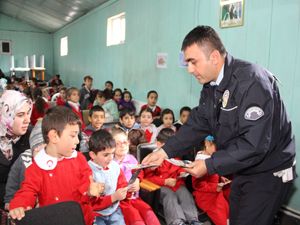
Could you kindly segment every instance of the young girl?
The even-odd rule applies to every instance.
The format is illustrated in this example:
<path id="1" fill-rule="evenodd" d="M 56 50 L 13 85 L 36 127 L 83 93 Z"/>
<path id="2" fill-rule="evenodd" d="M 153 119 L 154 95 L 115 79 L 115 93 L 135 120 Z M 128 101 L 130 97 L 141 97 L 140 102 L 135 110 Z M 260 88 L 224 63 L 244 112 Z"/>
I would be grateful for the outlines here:
<path id="1" fill-rule="evenodd" d="M 159 119 L 161 112 L 161 108 L 156 104 L 158 99 L 158 93 L 154 90 L 152 90 L 147 93 L 147 104 L 142 106 L 141 109 L 142 110 L 146 108 L 150 108 L 152 113 L 153 119 Z"/>
<path id="2" fill-rule="evenodd" d="M 142 199 L 138 197 L 139 185 L 139 179 L 137 178 L 133 184 L 129 186 L 128 192 L 131 193 L 130 197 L 120 202 L 120 207 L 123 213 L 126 225 L 159 225 L 160 223 L 149 205 L 145 203 Z M 132 175 L 132 168 L 138 164 L 136 158 L 128 153 L 129 149 L 129 143 L 128 138 L 125 132 L 119 129 L 113 129 L 112 134 L 115 140 L 116 144 L 115 154 L 114 158 L 116 162 L 120 165 L 121 169 L 124 173 L 127 181 L 129 181 Z"/>
<path id="3" fill-rule="evenodd" d="M 116 103 L 118 106 L 119 111 L 120 109 L 119 107 L 121 102 L 122 96 L 122 90 L 120 88 L 116 88 L 113 92 L 113 99 Z"/>
<path id="4" fill-rule="evenodd" d="M 43 118 L 44 117 L 47 110 L 48 110 L 49 106 L 48 102 L 45 101 L 42 96 L 43 94 L 41 89 L 37 87 L 33 90 L 33 98 L 34 102 L 31 117 L 31 124 L 34 126 L 39 118 Z"/>
<path id="5" fill-rule="evenodd" d="M 162 129 L 166 128 L 170 128 L 176 132 L 176 127 L 173 125 L 174 121 L 174 114 L 172 110 L 167 108 L 162 111 L 161 117 L 162 125 L 161 125 L 157 128 L 158 132 L 159 133 Z"/>
<path id="6" fill-rule="evenodd" d="M 195 201 L 198 207 L 202 209 L 208 215 L 215 225 L 227 225 L 228 220 L 229 216 L 229 205 L 228 201 L 229 191 L 229 187 L 227 184 L 231 181 L 224 177 L 220 177 L 218 174 L 210 175 L 206 175 L 197 179 L 193 177 L 192 181 L 193 185 Z M 213 142 L 214 138 L 211 136 L 207 136 L 204 142 L 204 150 L 197 153 L 195 160 L 200 159 L 205 159 L 210 157 L 216 151 L 216 147 Z"/>
<path id="7" fill-rule="evenodd" d="M 65 105 L 67 100 L 66 99 L 66 93 L 67 89 L 66 87 L 62 87 L 60 90 L 59 95 L 56 100 L 56 105 L 63 105 L 61 106 Z"/>
<path id="8" fill-rule="evenodd" d="M 121 110 L 125 108 L 127 108 L 131 110 L 135 113 L 136 111 L 136 109 L 132 101 L 132 96 L 130 92 L 128 91 L 124 91 L 123 94 L 123 96 L 121 100 L 119 105 L 119 109 Z"/>
<path id="9" fill-rule="evenodd" d="M 158 134 L 156 126 L 153 123 L 152 125 L 153 120 L 152 111 L 150 108 L 145 108 L 140 111 L 140 122 L 141 128 L 145 133 L 145 139 L 146 139 L 148 143 L 154 143 L 156 139 L 157 134 Z"/>
<path id="10" fill-rule="evenodd" d="M 80 108 L 79 100 L 80 98 L 80 94 L 79 89 L 75 88 L 76 87 L 72 87 L 68 89 L 67 90 L 67 101 L 65 105 L 66 107 L 71 108 L 74 113 L 79 117 L 82 123 L 81 128 L 83 130 L 85 129 L 85 125 L 83 119 L 82 112 Z"/>
<path id="11" fill-rule="evenodd" d="M 0 99 L 0 139 L 1 137 L 0 146 L 0 178 L 1 176 L 0 185 L 0 207 L 3 208 L 3 198 L 8 175 L 11 167 L 20 154 L 29 148 L 29 141 L 30 129 L 28 129 L 30 122 L 30 118 L 31 114 L 32 104 L 31 100 L 24 95 L 17 91 L 10 90 L 6 90 L 3 94 Z"/>

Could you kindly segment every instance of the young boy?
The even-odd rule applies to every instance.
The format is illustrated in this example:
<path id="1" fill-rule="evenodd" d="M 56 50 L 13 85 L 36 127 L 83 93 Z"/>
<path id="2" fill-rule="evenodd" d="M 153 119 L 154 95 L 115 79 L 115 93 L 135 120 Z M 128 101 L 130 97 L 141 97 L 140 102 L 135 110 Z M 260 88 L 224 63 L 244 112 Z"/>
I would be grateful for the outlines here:
<path id="1" fill-rule="evenodd" d="M 180 111 L 180 116 L 179 120 L 178 120 L 174 123 L 174 127 L 175 126 L 177 131 L 179 130 L 182 125 L 186 123 L 189 117 L 191 110 L 191 108 L 187 106 L 185 106 L 181 108 Z"/>
<path id="2" fill-rule="evenodd" d="M 119 122 L 119 124 L 115 126 L 118 128 L 119 128 L 128 134 L 131 130 L 136 129 L 140 129 L 140 125 L 135 121 L 135 111 L 131 109 L 127 108 L 125 108 L 120 111 Z"/>
<path id="3" fill-rule="evenodd" d="M 93 83 L 93 78 L 90 76 L 88 75 L 84 77 L 84 85 L 80 91 L 80 105 L 82 110 L 85 110 L 92 106 L 91 95 L 91 91 Z"/>
<path id="4" fill-rule="evenodd" d="M 35 157 L 33 163 L 25 170 L 25 178 L 19 191 L 15 194 L 14 198 L 10 201 L 9 213 L 12 218 L 20 220 L 25 216 L 25 211 L 34 207 L 37 199 L 40 207 L 66 201 L 75 201 L 81 204 L 86 223 L 88 225 L 92 224 L 94 218 L 91 208 L 89 196 L 98 196 L 101 191 L 101 186 L 92 181 L 91 175 L 91 171 L 83 155 L 74 150 L 76 146 L 79 142 L 78 138 L 81 122 L 79 118 L 69 109 L 65 107 L 59 106 L 49 109 L 42 122 L 42 131 L 44 140 L 46 144 L 45 148 L 40 150 Z"/>
<path id="5" fill-rule="evenodd" d="M 104 194 L 96 201 L 100 203 L 94 205 L 94 209 L 97 214 L 95 224 L 98 225 L 106 224 L 109 225 L 123 225 L 125 224 L 123 216 L 119 206 L 120 201 L 126 198 L 127 190 L 127 182 L 125 177 L 118 164 L 113 160 L 116 144 L 112 136 L 108 131 L 104 130 L 98 130 L 92 134 L 89 143 L 90 152 L 89 153 L 91 159 L 88 163 L 93 172 L 94 179 L 98 182 L 105 183 Z"/>
<path id="6" fill-rule="evenodd" d="M 89 115 L 88 119 L 90 123 L 85 129 L 84 132 L 89 138 L 92 134 L 92 133 L 103 128 L 103 126 L 105 119 L 105 113 L 104 109 L 100 106 L 98 105 L 94 105 L 89 111 Z"/>
<path id="7" fill-rule="evenodd" d="M 176 166 L 165 160 L 159 167 L 154 170 L 148 169 L 144 170 L 144 178 L 156 184 L 161 186 L 160 193 L 160 201 L 163 205 L 165 220 L 166 218 L 167 225 L 178 225 L 191 224 L 195 225 L 198 224 L 202 224 L 198 220 L 198 214 L 192 194 L 188 190 L 185 186 L 183 176 L 187 173 L 180 167 Z M 163 128 L 159 133 L 157 137 L 157 146 L 161 148 L 169 138 L 175 134 L 175 131 L 170 128 Z"/>

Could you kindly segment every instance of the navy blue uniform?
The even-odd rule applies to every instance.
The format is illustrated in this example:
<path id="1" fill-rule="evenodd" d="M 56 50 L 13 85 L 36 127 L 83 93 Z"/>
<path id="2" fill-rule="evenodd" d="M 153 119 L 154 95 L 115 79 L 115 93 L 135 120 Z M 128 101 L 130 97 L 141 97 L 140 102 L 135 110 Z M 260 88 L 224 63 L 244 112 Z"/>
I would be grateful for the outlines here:
<path id="1" fill-rule="evenodd" d="M 219 86 L 212 86 L 208 83 L 203 86 L 200 99 L 199 106 L 193 109 L 187 123 L 181 127 L 177 134 L 166 143 L 163 148 L 167 153 L 169 157 L 183 155 L 186 149 L 198 144 L 208 135 L 214 135 L 218 151 L 205 161 L 209 174 L 229 175 L 233 173 L 232 193 L 230 199 L 230 224 L 261 224 L 272 224 L 272 218 L 282 203 L 286 192 L 292 181 L 283 184 L 281 177 L 275 177 L 272 173 L 292 167 L 295 156 L 295 142 L 292 132 L 291 126 L 274 77 L 269 71 L 256 65 L 234 58 L 227 53 L 224 68 L 224 76 Z M 277 189 L 274 193 L 273 188 Z M 272 190 L 273 192 L 265 193 Z M 269 205 L 265 201 L 269 201 Z"/>

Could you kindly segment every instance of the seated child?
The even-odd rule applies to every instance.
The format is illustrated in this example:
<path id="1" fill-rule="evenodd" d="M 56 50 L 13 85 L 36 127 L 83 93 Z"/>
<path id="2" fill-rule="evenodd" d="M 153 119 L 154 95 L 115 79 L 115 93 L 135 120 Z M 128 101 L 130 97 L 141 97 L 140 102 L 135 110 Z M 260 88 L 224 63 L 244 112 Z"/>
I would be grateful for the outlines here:
<path id="1" fill-rule="evenodd" d="M 143 143 L 147 143 L 147 141 L 144 136 L 144 131 L 140 129 L 134 129 L 130 131 L 129 131 L 128 135 L 128 139 L 130 144 L 129 145 L 129 153 L 133 155 L 136 159 L 137 155 L 137 147 L 138 145 Z"/>
<path id="2" fill-rule="evenodd" d="M 105 119 L 105 112 L 103 108 L 101 106 L 97 105 L 95 106 L 94 106 L 89 110 L 89 114 L 88 119 L 90 123 L 84 130 L 83 132 L 89 137 L 93 134 L 92 133 L 103 128 L 103 126 Z"/>
<path id="3" fill-rule="evenodd" d="M 145 139 L 146 139 L 148 143 L 154 143 L 156 140 L 157 132 L 158 134 L 156 126 L 152 123 L 153 121 L 153 119 L 151 109 L 147 108 L 140 110 L 140 122 L 141 130 L 143 130 L 145 134 Z"/>
<path id="4" fill-rule="evenodd" d="M 122 97 L 122 93 L 123 94 L 121 89 L 120 88 L 116 88 L 113 92 L 113 99 L 116 103 L 117 104 L 119 111 L 120 109 L 120 105 Z"/>
<path id="5" fill-rule="evenodd" d="M 180 110 L 180 116 L 179 120 L 178 120 L 174 123 L 174 127 L 175 125 L 177 132 L 181 126 L 186 123 L 189 117 L 191 110 L 191 108 L 187 106 L 183 107 Z"/>
<path id="6" fill-rule="evenodd" d="M 118 123 L 116 126 L 116 128 L 120 128 L 121 129 L 128 134 L 131 130 L 135 129 L 139 129 L 140 127 L 140 125 L 139 124 L 135 122 L 135 113 L 132 109 L 126 108 L 125 108 L 120 111 L 119 125 Z"/>
<path id="7" fill-rule="evenodd" d="M 176 127 L 173 125 L 174 121 L 174 114 L 172 110 L 167 108 L 168 109 L 164 109 L 161 114 L 161 118 L 162 124 L 157 128 L 158 132 L 159 133 L 162 129 L 166 128 L 170 128 L 176 132 Z"/>
<path id="8" fill-rule="evenodd" d="M 30 149 L 28 149 L 20 155 L 11 168 L 9 173 L 8 178 L 6 185 L 4 200 L 5 204 L 5 209 L 9 210 L 9 203 L 13 197 L 16 192 L 20 189 L 21 184 L 24 179 L 25 171 L 32 163 L 32 158 L 45 146 L 44 141 L 42 134 L 41 123 L 42 125 L 42 119 L 38 119 L 36 124 L 34 128 L 32 129 L 29 140 L 30 145 Z"/>
<path id="9" fill-rule="evenodd" d="M 97 202 L 100 204 L 94 205 L 94 209 L 96 213 L 96 219 L 95 224 L 98 225 L 106 224 L 107 225 L 125 225 L 123 215 L 119 207 L 120 201 L 126 198 L 127 190 L 127 182 L 123 173 L 120 169 L 119 165 L 113 160 L 116 144 L 112 136 L 108 131 L 104 130 L 98 130 L 92 134 L 89 143 L 90 152 L 89 153 L 91 159 L 88 163 L 93 172 L 93 179 L 97 182 L 105 183 L 104 191 L 102 196 L 98 198 Z"/>
<path id="10" fill-rule="evenodd" d="M 33 91 L 33 100 L 34 100 L 31 117 L 30 121 L 33 126 L 34 126 L 39 118 L 43 118 L 44 117 L 47 110 L 50 106 L 49 103 L 44 100 L 42 96 L 42 91 L 40 88 L 36 87 Z"/>
<path id="11" fill-rule="evenodd" d="M 147 104 L 142 106 L 141 109 L 142 110 L 148 108 L 150 108 L 152 113 L 153 119 L 153 120 L 158 119 L 160 119 L 161 109 L 157 104 L 156 106 L 158 98 L 158 93 L 154 90 L 152 90 L 147 93 Z"/>
<path id="12" fill-rule="evenodd" d="M 67 89 L 66 87 L 62 87 L 59 92 L 59 95 L 56 100 L 56 104 L 57 106 L 61 105 L 59 106 L 63 106 L 65 105 L 67 100 L 66 99 L 66 93 Z"/>
<path id="13" fill-rule="evenodd" d="M 135 114 L 136 110 L 134 103 L 132 101 L 132 96 L 130 92 L 126 90 L 126 91 L 123 92 L 122 99 L 120 101 L 119 106 L 119 110 L 121 110 L 127 108 L 131 110 L 132 110 Z"/>
<path id="14" fill-rule="evenodd" d="M 227 200 L 229 193 L 229 185 L 225 185 L 230 182 L 230 181 L 224 177 L 220 177 L 218 174 L 208 175 L 208 174 L 200 178 L 192 178 L 194 192 L 193 193 L 197 206 L 203 210 L 208 215 L 215 225 L 227 225 L 229 216 L 229 204 Z M 200 159 L 204 159 L 208 158 L 216 151 L 216 147 L 213 142 L 214 138 L 211 136 L 207 136 L 204 142 L 204 150 L 197 153 L 195 160 Z"/>
<path id="15" fill-rule="evenodd" d="M 80 96 L 80 94 L 79 89 L 78 89 L 74 87 L 70 87 L 72 88 L 68 88 L 67 91 L 66 96 L 67 94 L 67 101 L 65 105 L 66 107 L 71 108 L 74 113 L 80 118 L 81 122 L 81 129 L 83 130 L 85 129 L 85 125 L 83 119 L 83 117 L 79 102 Z"/>
<path id="16" fill-rule="evenodd" d="M 160 201 L 163 206 L 164 216 L 168 225 L 173 224 L 171 225 L 196 224 L 202 224 L 198 220 L 198 214 L 196 206 L 192 195 L 185 186 L 185 184 L 183 176 L 186 175 L 185 170 L 180 167 L 176 166 L 172 164 L 165 159 L 162 164 L 158 168 L 154 169 L 144 169 L 144 178 L 156 184 L 161 186 L 160 193 Z M 169 138 L 175 134 L 174 130 L 169 128 L 165 128 L 160 131 L 157 137 L 157 143 L 158 147 L 162 147 Z"/>
<path id="17" fill-rule="evenodd" d="M 138 177 L 133 184 L 129 186 L 128 192 L 130 193 L 130 197 L 120 202 L 120 206 L 124 216 L 125 221 L 127 225 L 159 225 L 160 223 L 157 218 L 150 206 L 141 199 L 138 195 L 139 187 L 140 189 Z M 114 159 L 120 166 L 125 175 L 127 181 L 129 181 L 132 175 L 132 168 L 138 164 L 136 158 L 128 153 L 129 149 L 129 145 L 128 138 L 125 132 L 119 129 L 112 130 L 112 134 L 115 140 L 116 144 L 116 148 L 115 152 Z"/>
<path id="18" fill-rule="evenodd" d="M 119 114 L 118 107 L 116 103 L 112 98 L 112 93 L 110 90 L 106 89 L 103 91 L 98 91 L 96 98 L 93 105 L 100 105 L 105 111 L 105 123 L 118 121 L 119 117 Z"/>
<path id="19" fill-rule="evenodd" d="M 21 220 L 25 215 L 25 211 L 35 206 L 37 200 L 40 207 L 66 201 L 75 201 L 81 204 L 85 220 L 87 225 L 91 225 L 94 218 L 91 208 L 89 196 L 99 196 L 101 186 L 93 182 L 89 178 L 92 174 L 86 160 L 82 154 L 74 150 L 79 141 L 78 137 L 81 121 L 70 109 L 60 106 L 49 109 L 42 122 L 42 128 L 43 138 L 46 144 L 45 148 L 40 150 L 35 157 L 33 162 L 25 171 L 25 178 L 20 188 L 16 193 L 10 203 L 9 209 L 11 218 Z"/>

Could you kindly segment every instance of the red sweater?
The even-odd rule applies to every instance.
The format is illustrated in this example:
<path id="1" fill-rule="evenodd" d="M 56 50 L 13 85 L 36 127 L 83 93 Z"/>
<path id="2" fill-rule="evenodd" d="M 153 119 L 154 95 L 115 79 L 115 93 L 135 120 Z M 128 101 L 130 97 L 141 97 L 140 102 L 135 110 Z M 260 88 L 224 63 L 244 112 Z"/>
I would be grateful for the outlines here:
<path id="1" fill-rule="evenodd" d="M 92 225 L 94 217 L 89 198 L 86 194 L 89 187 L 89 177 L 92 173 L 84 156 L 79 151 L 77 157 L 73 158 L 65 159 L 59 161 L 54 169 L 48 170 L 41 169 L 34 160 L 32 165 L 27 168 L 25 172 L 25 178 L 21 187 L 10 203 L 10 210 L 20 207 L 26 208 L 29 206 L 33 208 L 35 205 L 37 198 L 39 203 L 40 207 L 66 201 L 75 201 L 81 204 L 86 224 L 87 225 Z"/>

